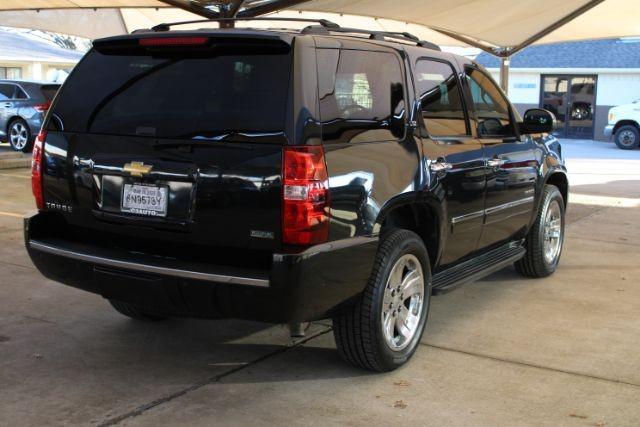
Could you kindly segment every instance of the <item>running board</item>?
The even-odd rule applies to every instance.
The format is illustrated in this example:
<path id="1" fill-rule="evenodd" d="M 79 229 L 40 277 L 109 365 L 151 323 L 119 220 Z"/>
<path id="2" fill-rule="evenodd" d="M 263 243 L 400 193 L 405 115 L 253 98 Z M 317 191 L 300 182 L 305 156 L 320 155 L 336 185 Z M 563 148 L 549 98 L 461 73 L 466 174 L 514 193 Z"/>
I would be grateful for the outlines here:
<path id="1" fill-rule="evenodd" d="M 512 243 L 493 250 L 489 252 L 439 272 L 433 276 L 433 294 L 441 294 L 446 293 L 465 283 L 476 281 L 508 266 L 523 257 L 526 252 L 525 248 L 519 243 Z"/>

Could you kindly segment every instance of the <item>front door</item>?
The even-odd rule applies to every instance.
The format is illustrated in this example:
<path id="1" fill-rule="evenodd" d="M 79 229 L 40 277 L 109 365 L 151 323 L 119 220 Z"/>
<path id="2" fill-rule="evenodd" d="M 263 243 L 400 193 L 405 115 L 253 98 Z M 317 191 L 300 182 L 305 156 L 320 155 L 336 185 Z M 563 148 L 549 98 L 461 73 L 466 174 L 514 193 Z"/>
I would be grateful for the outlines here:
<path id="1" fill-rule="evenodd" d="M 482 248 L 523 237 L 533 215 L 537 174 L 541 152 L 531 138 L 527 137 L 520 138 L 516 131 L 515 116 L 508 101 L 489 75 L 478 69 L 469 66 L 466 71 L 470 99 L 477 121 L 478 137 L 484 147 L 486 186 L 484 210 L 484 226 L 478 248 Z"/>
<path id="2" fill-rule="evenodd" d="M 419 59 L 416 65 L 415 79 L 422 112 L 423 126 L 422 150 L 426 172 L 431 179 L 429 193 L 440 197 L 445 208 L 446 233 L 445 244 L 442 250 L 440 265 L 451 264 L 469 255 L 476 250 L 482 229 L 483 217 L 483 198 L 485 186 L 485 164 L 482 144 L 472 134 L 462 99 L 459 79 L 452 65 L 445 61 L 429 58 Z"/>
<path id="3" fill-rule="evenodd" d="M 595 108 L 595 90 L 597 83 L 597 76 L 563 75 L 542 75 L 541 107 L 551 111 L 556 115 L 558 126 L 554 134 L 559 137 L 591 139 L 594 134 Z"/>

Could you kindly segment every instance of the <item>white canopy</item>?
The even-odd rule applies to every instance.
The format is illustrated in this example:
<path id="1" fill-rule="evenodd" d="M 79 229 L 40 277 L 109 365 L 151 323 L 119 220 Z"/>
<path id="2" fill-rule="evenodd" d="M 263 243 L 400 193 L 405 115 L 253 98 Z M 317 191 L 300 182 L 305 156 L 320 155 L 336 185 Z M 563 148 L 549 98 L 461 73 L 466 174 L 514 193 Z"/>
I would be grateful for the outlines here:
<path id="1" fill-rule="evenodd" d="M 0 5 L 0 25 L 24 28 L 32 28 L 93 38 L 124 33 L 166 22 L 234 15 L 248 17 L 288 9 L 275 16 L 322 17 L 335 21 L 343 26 L 363 27 L 370 30 L 408 31 L 437 44 L 457 46 L 472 45 L 503 56 L 512 54 L 530 44 L 640 35 L 640 0 L 538 0 L 534 2 L 506 0 L 405 0 L 399 1 L 375 0 L 152 0 L 1 0 Z M 267 26 L 286 26 L 276 23 Z"/>

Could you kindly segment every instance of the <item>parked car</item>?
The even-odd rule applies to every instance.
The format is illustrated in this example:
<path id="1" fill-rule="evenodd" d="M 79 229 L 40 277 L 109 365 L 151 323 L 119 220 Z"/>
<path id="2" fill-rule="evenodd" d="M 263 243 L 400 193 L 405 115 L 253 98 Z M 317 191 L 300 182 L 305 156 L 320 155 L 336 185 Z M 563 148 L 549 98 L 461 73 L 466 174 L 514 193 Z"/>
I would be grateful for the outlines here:
<path id="1" fill-rule="evenodd" d="M 0 80 L 0 141 L 8 142 L 13 150 L 17 151 L 30 152 L 35 138 L 41 127 L 44 116 L 60 86 L 59 84 L 14 80 Z"/>
<path id="2" fill-rule="evenodd" d="M 607 139 L 613 137 L 614 141 L 619 148 L 624 149 L 633 149 L 640 146 L 640 99 L 632 103 L 613 107 L 609 110 L 608 123 L 604 130 L 604 134 Z"/>
<path id="3" fill-rule="evenodd" d="M 129 35 L 97 40 L 63 86 L 50 111 L 34 148 L 32 183 L 39 212 L 25 220 L 26 246 L 33 262 L 47 278 L 104 296 L 118 312 L 135 319 L 158 320 L 173 316 L 244 318 L 290 325 L 296 335 L 304 322 L 332 318 L 337 349 L 347 362 L 373 371 L 389 371 L 405 363 L 415 352 L 426 324 L 432 294 L 444 292 L 513 264 L 524 277 L 545 277 L 556 271 L 563 244 L 568 185 L 559 143 L 551 134 L 555 118 L 547 110 L 528 110 L 522 119 L 487 72 L 476 63 L 408 35 L 343 29 L 324 20 L 303 30 L 210 29 L 194 31 L 168 31 L 169 25 Z"/>

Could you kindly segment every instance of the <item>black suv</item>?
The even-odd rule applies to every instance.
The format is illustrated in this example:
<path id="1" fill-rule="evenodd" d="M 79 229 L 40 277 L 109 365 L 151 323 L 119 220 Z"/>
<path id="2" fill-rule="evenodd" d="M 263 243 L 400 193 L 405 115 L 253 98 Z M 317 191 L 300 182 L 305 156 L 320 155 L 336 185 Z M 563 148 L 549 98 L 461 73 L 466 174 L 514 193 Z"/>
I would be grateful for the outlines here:
<path id="1" fill-rule="evenodd" d="M 230 317 L 290 324 L 298 332 L 303 322 L 332 317 L 338 351 L 349 363 L 382 372 L 401 366 L 414 353 L 426 323 L 431 296 L 513 264 L 524 276 L 541 277 L 554 273 L 561 253 L 568 185 L 559 143 L 551 134 L 554 117 L 544 110 L 528 110 L 523 121 L 487 72 L 471 60 L 444 52 L 407 34 L 364 32 L 321 21 L 302 30 L 212 29 L 169 32 L 167 27 L 98 40 L 66 81 L 49 112 L 34 149 L 33 188 L 39 212 L 25 220 L 26 247 L 35 265 L 47 278 L 104 296 L 120 313 L 136 319 L 159 320 L 169 316 Z"/>

